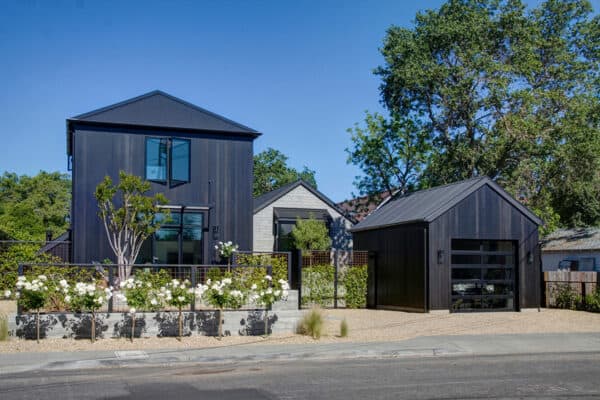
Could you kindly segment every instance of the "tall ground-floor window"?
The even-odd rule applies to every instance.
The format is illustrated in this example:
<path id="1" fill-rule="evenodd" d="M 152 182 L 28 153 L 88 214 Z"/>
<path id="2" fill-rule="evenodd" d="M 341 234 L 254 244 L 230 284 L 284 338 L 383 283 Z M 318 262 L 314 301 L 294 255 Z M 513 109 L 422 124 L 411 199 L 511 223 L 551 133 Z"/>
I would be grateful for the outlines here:
<path id="1" fill-rule="evenodd" d="M 170 217 L 153 236 L 146 241 L 143 246 L 136 262 L 142 264 L 148 263 L 159 264 L 203 264 L 203 236 L 205 216 L 204 212 L 195 210 L 189 211 L 184 209 L 184 211 L 174 210 L 170 212 Z M 157 214 L 157 219 L 160 220 L 164 218 L 164 214 Z"/>

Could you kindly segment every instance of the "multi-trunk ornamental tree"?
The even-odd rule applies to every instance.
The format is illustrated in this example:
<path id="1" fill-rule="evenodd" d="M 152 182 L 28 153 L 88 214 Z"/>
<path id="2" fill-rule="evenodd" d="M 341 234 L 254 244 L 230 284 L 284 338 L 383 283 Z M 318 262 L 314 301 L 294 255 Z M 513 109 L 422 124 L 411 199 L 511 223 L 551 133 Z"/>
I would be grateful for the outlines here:
<path id="1" fill-rule="evenodd" d="M 115 185 L 110 177 L 106 176 L 96 189 L 95 196 L 98 202 L 100 216 L 104 226 L 110 246 L 115 255 L 118 266 L 118 276 L 120 280 L 128 280 L 133 265 L 145 240 L 160 228 L 161 224 L 169 218 L 168 211 L 159 207 L 167 203 L 166 197 L 160 193 L 151 196 L 147 195 L 151 187 L 150 183 L 137 176 L 120 171 L 119 176 L 119 182 Z M 163 213 L 166 218 L 156 219 L 157 213 Z"/>

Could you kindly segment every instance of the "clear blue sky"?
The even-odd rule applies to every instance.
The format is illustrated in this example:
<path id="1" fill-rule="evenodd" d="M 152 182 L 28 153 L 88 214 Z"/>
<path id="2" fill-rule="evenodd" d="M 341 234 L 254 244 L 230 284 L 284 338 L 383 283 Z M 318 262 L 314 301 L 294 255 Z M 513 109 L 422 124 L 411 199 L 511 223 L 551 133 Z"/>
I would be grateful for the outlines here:
<path id="1" fill-rule="evenodd" d="M 0 3 L 0 113 L 2 142 L 0 172 L 7 170 L 23 174 L 34 174 L 41 170 L 66 171 L 65 118 L 120 101 L 155 89 L 159 89 L 263 132 L 263 136 L 255 142 L 255 153 L 272 146 L 289 156 L 291 165 L 299 169 L 304 165 L 315 170 L 319 188 L 334 201 L 342 201 L 354 192 L 353 179 L 360 171 L 346 163 L 345 148 L 351 144 L 346 129 L 363 120 L 364 110 L 380 111 L 378 81 L 371 71 L 383 61 L 378 51 L 386 30 L 392 24 L 409 26 L 418 10 L 439 7 L 441 0 L 402 1 L 398 0 L 356 1 L 129 1 L 41 0 L 17 1 L 5 0 Z"/>

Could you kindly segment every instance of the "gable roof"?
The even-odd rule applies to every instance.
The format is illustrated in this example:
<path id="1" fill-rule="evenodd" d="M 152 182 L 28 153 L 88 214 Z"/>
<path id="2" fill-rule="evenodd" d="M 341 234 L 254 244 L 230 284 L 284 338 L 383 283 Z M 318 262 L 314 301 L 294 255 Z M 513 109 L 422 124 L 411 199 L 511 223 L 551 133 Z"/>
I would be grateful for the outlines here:
<path id="1" fill-rule="evenodd" d="M 487 177 L 478 177 L 459 182 L 396 196 L 388 200 L 379 208 L 354 227 L 351 231 L 359 231 L 417 222 L 431 222 L 440 216 L 483 186 L 487 185 L 498 194 L 536 224 L 541 225 L 542 221 L 531 211 L 506 192 L 496 183 Z"/>
<path id="2" fill-rule="evenodd" d="M 584 228 L 562 229 L 554 232 L 545 237 L 542 241 L 542 251 L 567 251 L 590 250 L 600 250 L 600 228 L 589 228 Z"/>
<path id="3" fill-rule="evenodd" d="M 226 133 L 249 136 L 255 138 L 261 135 L 258 131 L 190 103 L 159 90 L 155 90 L 148 93 L 67 119 L 67 150 L 69 154 L 71 146 L 71 134 L 72 124 L 106 124 L 120 126 L 137 126 L 155 128 L 182 129 L 187 130 Z"/>
<path id="4" fill-rule="evenodd" d="M 353 223 L 355 222 L 347 216 L 337 205 L 323 194 L 301 179 L 284 185 L 277 189 L 254 198 L 254 215 L 258 212 L 296 188 L 302 186 L 341 215 L 348 220 Z"/>

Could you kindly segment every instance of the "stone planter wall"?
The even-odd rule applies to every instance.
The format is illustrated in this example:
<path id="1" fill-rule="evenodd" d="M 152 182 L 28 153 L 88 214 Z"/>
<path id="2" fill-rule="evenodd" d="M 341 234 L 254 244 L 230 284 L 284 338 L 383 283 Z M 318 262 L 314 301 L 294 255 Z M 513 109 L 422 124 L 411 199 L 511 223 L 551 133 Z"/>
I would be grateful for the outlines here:
<path id="1" fill-rule="evenodd" d="M 90 338 L 91 328 L 91 314 L 58 312 L 54 313 L 40 314 L 40 338 Z M 178 312 L 151 312 L 147 313 L 136 313 L 135 337 L 165 337 L 178 335 Z M 233 335 L 264 335 L 264 310 L 260 309 L 253 310 L 223 311 L 223 331 L 226 336 Z M 278 302 L 268 314 L 270 333 L 294 333 L 301 313 L 297 308 L 297 291 L 291 291 L 291 295 L 287 302 Z M 127 313 L 96 313 L 96 338 L 108 338 L 131 337 L 131 315 Z M 202 310 L 194 312 L 183 312 L 184 336 L 200 335 L 209 336 L 217 336 L 219 311 L 215 310 Z M 10 313 L 9 318 L 9 335 L 20 338 L 35 339 L 36 335 L 35 314 L 22 314 Z"/>

